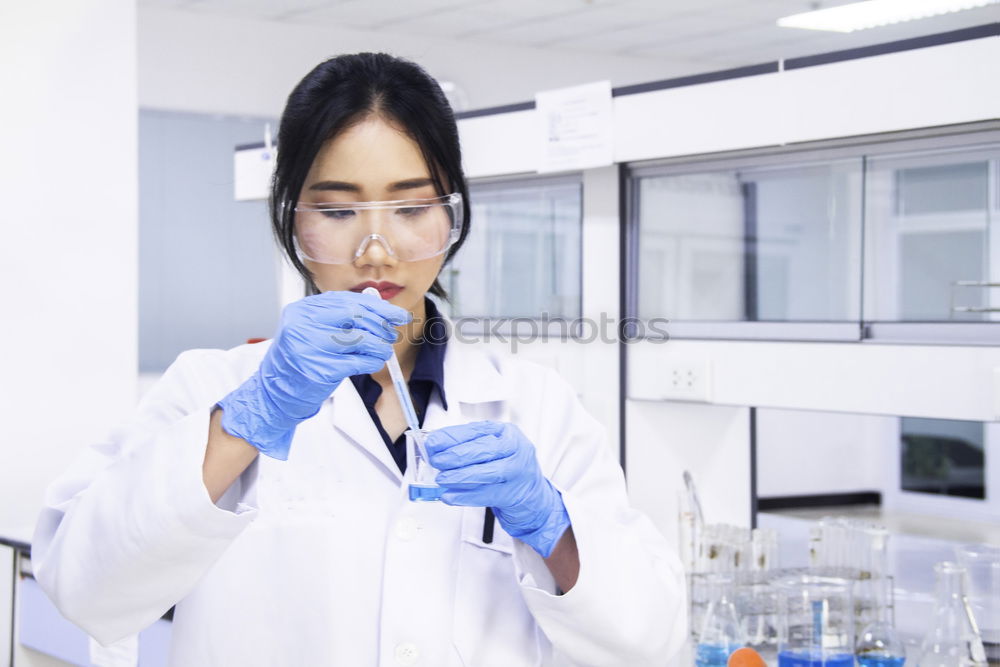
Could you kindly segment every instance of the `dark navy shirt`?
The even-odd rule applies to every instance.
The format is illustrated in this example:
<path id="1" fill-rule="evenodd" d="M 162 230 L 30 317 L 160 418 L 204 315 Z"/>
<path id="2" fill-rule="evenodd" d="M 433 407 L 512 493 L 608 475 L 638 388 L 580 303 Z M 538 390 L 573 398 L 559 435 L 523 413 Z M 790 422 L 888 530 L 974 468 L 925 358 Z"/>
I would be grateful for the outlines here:
<path id="1" fill-rule="evenodd" d="M 436 392 L 443 407 L 447 410 L 447 405 L 444 387 L 444 377 L 443 365 L 447 339 L 447 327 L 445 321 L 432 301 L 425 296 L 425 311 L 426 317 L 422 331 L 422 339 L 419 343 L 414 367 L 408 384 L 419 424 L 423 425 L 425 412 L 434 392 Z M 405 434 L 400 435 L 393 443 L 383 427 L 374 406 L 382 392 L 381 386 L 369 375 L 355 375 L 350 378 L 363 401 L 377 429 L 401 472 L 406 472 Z"/>

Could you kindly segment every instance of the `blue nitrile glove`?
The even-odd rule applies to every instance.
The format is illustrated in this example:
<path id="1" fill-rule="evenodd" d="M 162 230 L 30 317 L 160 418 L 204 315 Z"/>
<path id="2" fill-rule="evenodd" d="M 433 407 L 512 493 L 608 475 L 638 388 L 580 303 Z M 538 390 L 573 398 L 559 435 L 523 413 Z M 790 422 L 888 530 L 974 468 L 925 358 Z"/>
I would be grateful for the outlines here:
<path id="1" fill-rule="evenodd" d="M 227 433 L 242 438 L 268 456 L 286 461 L 295 426 L 318 412 L 323 402 L 345 377 L 378 372 L 392 353 L 392 344 L 398 337 L 393 327 L 408 323 L 412 316 L 408 311 L 371 295 L 342 291 L 332 291 L 309 296 L 287 305 L 282 312 L 279 329 L 257 371 L 245 382 L 216 404 L 223 409 L 221 425 Z"/>
<path id="2" fill-rule="evenodd" d="M 571 524 L 560 494 L 543 474 L 537 462 L 533 445 L 514 424 L 487 421 L 444 427 L 429 433 L 426 442 L 430 463 L 440 471 L 436 478 L 437 483 L 445 488 L 440 500 L 450 505 L 491 507 L 504 530 L 510 535 L 529 545 L 544 558 L 549 557 L 563 533 Z"/>

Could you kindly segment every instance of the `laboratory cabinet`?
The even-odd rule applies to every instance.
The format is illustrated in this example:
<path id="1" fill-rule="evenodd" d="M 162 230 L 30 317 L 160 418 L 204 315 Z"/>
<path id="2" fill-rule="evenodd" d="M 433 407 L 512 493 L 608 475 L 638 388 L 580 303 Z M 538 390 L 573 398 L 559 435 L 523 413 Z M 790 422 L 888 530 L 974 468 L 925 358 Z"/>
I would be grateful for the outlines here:
<path id="1" fill-rule="evenodd" d="M 32 576 L 28 544 L 6 540 L 0 543 L 0 567 L 4 574 L 0 588 L 0 663 L 14 667 L 88 667 L 106 664 L 111 657 L 118 659 L 134 656 L 136 667 L 165 667 L 168 661 L 171 626 L 169 616 L 158 620 L 135 637 L 124 640 L 110 647 L 101 647 L 81 629 L 63 617 Z M 15 542 L 13 546 L 5 542 Z"/>
<path id="2" fill-rule="evenodd" d="M 629 313 L 643 319 L 667 317 L 673 338 L 746 338 L 855 341 L 872 339 L 914 342 L 1000 342 L 1000 228 L 1000 129 L 991 123 L 981 127 L 888 137 L 852 138 L 779 150 L 748 150 L 725 156 L 695 157 L 662 165 L 630 165 L 629 279 L 636 287 Z"/>

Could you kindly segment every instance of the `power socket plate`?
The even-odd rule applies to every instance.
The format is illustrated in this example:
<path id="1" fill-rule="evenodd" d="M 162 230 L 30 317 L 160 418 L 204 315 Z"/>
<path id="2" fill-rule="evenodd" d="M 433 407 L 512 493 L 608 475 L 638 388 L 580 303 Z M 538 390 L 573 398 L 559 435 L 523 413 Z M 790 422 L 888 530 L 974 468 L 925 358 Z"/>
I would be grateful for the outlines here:
<path id="1" fill-rule="evenodd" d="M 711 372 L 710 362 L 669 362 L 665 364 L 662 384 L 663 398 L 669 400 L 677 400 L 699 402 L 711 402 Z"/>

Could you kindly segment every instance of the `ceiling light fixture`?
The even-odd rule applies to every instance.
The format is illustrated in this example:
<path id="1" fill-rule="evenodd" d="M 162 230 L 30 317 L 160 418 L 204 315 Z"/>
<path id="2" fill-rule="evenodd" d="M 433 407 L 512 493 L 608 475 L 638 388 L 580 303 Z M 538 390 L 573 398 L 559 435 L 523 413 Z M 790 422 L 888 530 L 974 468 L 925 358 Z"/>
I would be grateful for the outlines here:
<path id="1" fill-rule="evenodd" d="M 844 33 L 929 17 L 997 4 L 1000 0 L 868 0 L 859 2 L 792 15 L 778 19 L 777 26 L 784 27 L 840 32 Z"/>

